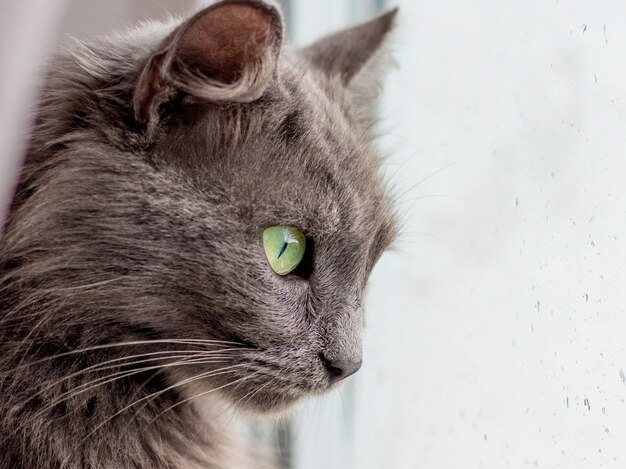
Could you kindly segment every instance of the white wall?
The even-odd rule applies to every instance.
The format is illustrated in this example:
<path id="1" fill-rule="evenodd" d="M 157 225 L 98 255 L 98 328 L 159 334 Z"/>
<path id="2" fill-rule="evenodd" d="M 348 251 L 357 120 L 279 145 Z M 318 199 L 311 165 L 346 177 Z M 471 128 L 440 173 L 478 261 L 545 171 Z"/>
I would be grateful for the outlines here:
<path id="1" fill-rule="evenodd" d="M 9 207 L 24 151 L 24 142 L 31 119 L 28 109 L 35 98 L 40 85 L 39 70 L 42 64 L 53 49 L 56 42 L 65 5 L 65 0 L 56 0 L 52 2 L 44 0 L 5 1 L 0 4 L 0 193 L 0 237 L 3 219 Z"/>
<path id="2" fill-rule="evenodd" d="M 71 0 L 68 9 L 64 27 L 64 32 L 74 37 L 85 38 L 118 30 L 125 27 L 135 25 L 139 21 L 151 19 L 161 19 L 170 15 L 181 15 L 190 14 L 196 11 L 196 0 Z M 66 37 L 64 42 L 69 42 Z"/>
<path id="3" fill-rule="evenodd" d="M 621 1 L 530 1 L 404 0 L 397 52 L 400 68 L 388 81 L 383 109 L 384 148 L 392 154 L 386 168 L 399 193 L 426 179 L 400 198 L 399 207 L 407 221 L 406 233 L 394 252 L 384 256 L 371 279 L 365 365 L 355 377 L 356 398 L 335 397 L 307 412 L 295 439 L 320 461 L 315 466 L 303 459 L 299 467 L 378 469 L 523 468 L 626 468 L 626 105 L 626 4 Z"/>

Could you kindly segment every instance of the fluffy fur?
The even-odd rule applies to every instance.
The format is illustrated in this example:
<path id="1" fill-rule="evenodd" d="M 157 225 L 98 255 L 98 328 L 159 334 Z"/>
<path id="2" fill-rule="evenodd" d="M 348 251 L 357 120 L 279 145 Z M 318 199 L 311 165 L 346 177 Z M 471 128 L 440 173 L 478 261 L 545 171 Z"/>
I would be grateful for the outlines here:
<path id="1" fill-rule="evenodd" d="M 394 217 L 379 174 L 379 158 L 372 152 L 369 131 L 372 100 L 379 85 L 378 66 L 395 11 L 298 51 L 282 44 L 281 13 L 261 1 L 223 1 L 188 20 L 153 24 L 78 47 L 56 58 L 50 69 L 26 162 L 0 247 L 0 468 L 210 468 L 241 467 L 228 452 L 223 408 L 267 414 L 284 410 L 304 396 L 323 393 L 333 386 L 323 360 L 360 360 L 364 290 L 373 265 L 395 236 Z M 291 225 L 303 230 L 309 242 L 306 270 L 284 278 L 274 274 L 265 258 L 260 236 L 264 226 Z M 206 46 L 207 37 L 231 47 L 226 58 Z M 228 25 L 217 39 L 211 36 L 219 23 Z M 342 63 L 332 60 L 340 50 Z"/>

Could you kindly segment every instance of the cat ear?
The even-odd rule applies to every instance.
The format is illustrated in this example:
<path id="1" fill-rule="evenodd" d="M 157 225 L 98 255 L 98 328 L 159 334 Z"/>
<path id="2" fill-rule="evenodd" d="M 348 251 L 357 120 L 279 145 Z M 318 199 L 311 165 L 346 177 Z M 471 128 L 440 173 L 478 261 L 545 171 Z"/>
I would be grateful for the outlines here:
<path id="1" fill-rule="evenodd" d="M 151 55 L 139 78 L 134 92 L 133 103 L 136 119 L 148 124 L 156 120 L 158 106 L 169 99 L 177 91 L 182 91 L 198 98 L 216 102 L 252 102 L 260 97 L 275 74 L 283 36 L 283 25 L 281 13 L 274 7 L 260 0 L 226 0 L 205 8 L 180 26 L 162 42 L 155 53 Z"/>
<path id="2" fill-rule="evenodd" d="M 372 119 L 372 112 L 371 105 L 378 95 L 385 73 L 393 62 L 389 48 L 388 39 L 394 26 L 398 11 L 397 7 L 365 23 L 337 32 L 318 41 L 300 51 L 303 57 L 316 68 L 320 70 L 331 80 L 338 81 L 347 90 L 347 98 L 352 106 L 357 118 L 366 128 Z"/>
<path id="3" fill-rule="evenodd" d="M 322 70 L 331 77 L 338 77 L 346 87 L 362 72 L 370 67 L 380 53 L 384 53 L 385 40 L 394 25 L 398 10 L 395 8 L 365 23 L 338 32 L 324 38 L 301 50 L 302 55 L 317 68 Z"/>

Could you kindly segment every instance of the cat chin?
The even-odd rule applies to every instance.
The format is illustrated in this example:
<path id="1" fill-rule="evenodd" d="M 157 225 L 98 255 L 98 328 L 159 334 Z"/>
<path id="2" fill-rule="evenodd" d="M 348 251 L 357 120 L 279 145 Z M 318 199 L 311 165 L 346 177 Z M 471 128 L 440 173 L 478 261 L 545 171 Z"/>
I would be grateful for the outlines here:
<path id="1" fill-rule="evenodd" d="M 246 390 L 241 393 L 236 393 L 220 391 L 214 393 L 199 385 L 189 387 L 182 392 L 180 399 L 191 403 L 207 421 L 221 415 L 233 412 L 256 416 L 262 415 L 280 419 L 289 417 L 303 399 L 313 394 L 301 391 L 283 391 L 267 392 L 262 394 L 252 395 L 255 390 Z M 211 414 L 207 414 L 208 409 L 212 410 Z"/>
<path id="2" fill-rule="evenodd" d="M 297 390 L 288 390 L 271 393 L 260 394 L 253 397 L 244 399 L 240 396 L 223 396 L 230 404 L 231 408 L 235 408 L 237 412 L 249 415 L 270 417 L 280 420 L 287 419 L 292 416 L 299 407 L 301 403 L 336 391 L 341 387 L 343 383 L 337 383 L 321 389 Z"/>
<path id="3" fill-rule="evenodd" d="M 270 416 L 278 418 L 286 418 L 290 416 L 297 407 L 297 406 L 306 395 L 302 393 L 285 392 L 283 393 L 271 393 L 255 396 L 245 402 L 239 397 L 231 397 L 229 398 L 238 411 L 246 414 Z"/>

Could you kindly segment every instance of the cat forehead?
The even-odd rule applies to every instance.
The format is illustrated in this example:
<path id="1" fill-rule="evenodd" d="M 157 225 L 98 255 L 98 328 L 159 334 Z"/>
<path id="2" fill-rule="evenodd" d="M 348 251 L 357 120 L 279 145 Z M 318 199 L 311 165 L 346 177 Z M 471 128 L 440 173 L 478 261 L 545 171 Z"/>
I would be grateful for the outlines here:
<path id="1" fill-rule="evenodd" d="M 224 190 L 233 195 L 232 203 L 240 207 L 240 211 L 251 216 L 265 217 L 267 222 L 289 220 L 312 229 L 329 230 L 347 226 L 376 225 L 378 219 L 386 218 L 389 208 L 379 173 L 379 157 L 369 149 L 369 144 L 354 127 L 338 93 L 313 72 L 300 64 L 297 59 L 287 64 L 266 97 L 258 102 L 223 109 L 211 107 L 199 120 L 200 124 L 195 126 L 195 139 L 200 143 L 195 160 L 201 166 L 205 166 L 210 184 L 223 184 Z M 189 128 L 179 128 L 177 142 L 189 140 Z M 167 137 L 168 146 L 173 141 Z"/>

